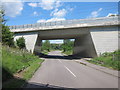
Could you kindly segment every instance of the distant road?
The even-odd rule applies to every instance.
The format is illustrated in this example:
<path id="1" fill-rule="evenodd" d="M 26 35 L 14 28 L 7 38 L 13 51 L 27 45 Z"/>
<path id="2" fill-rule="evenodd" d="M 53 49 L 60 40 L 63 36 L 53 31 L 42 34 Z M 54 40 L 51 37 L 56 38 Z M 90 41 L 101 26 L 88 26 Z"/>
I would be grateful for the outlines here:
<path id="1" fill-rule="evenodd" d="M 43 62 L 41 67 L 37 70 L 33 77 L 29 80 L 27 87 L 27 88 L 31 88 L 48 87 L 52 87 L 63 88 L 61 87 L 68 88 L 118 88 L 118 78 L 108 74 L 102 72 L 89 67 L 81 64 L 77 63 L 73 60 L 61 58 L 62 56 L 61 52 L 59 51 L 53 51 L 48 54 L 50 55 L 54 55 L 54 57 L 48 58 L 46 58 L 44 62 Z"/>

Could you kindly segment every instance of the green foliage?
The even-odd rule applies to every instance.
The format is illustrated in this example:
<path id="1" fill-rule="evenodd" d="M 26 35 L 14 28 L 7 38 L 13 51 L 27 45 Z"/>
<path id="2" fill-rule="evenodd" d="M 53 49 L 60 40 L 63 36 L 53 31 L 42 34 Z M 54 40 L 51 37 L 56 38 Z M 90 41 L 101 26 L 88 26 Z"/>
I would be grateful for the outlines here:
<path id="1" fill-rule="evenodd" d="M 73 51 L 71 50 L 63 52 L 64 54 L 68 55 L 72 55 Z"/>
<path id="2" fill-rule="evenodd" d="M 37 61 L 41 62 L 44 60 L 39 59 L 39 57 L 32 55 L 34 54 L 29 53 L 26 51 L 22 51 L 18 49 L 14 48 L 6 47 L 8 46 L 3 46 L 2 49 L 2 67 L 8 72 L 12 75 L 20 70 L 21 70 L 30 66 L 35 62 Z"/>
<path id="3" fill-rule="evenodd" d="M 63 41 L 65 42 L 62 44 L 49 44 L 51 43 L 47 40 L 44 42 L 43 43 L 41 49 L 42 53 L 47 54 L 49 54 L 47 53 L 51 50 L 63 50 L 63 54 L 64 53 L 68 55 L 71 55 L 73 50 L 74 42 L 74 41 L 69 40 L 71 39 L 67 39 Z"/>
<path id="4" fill-rule="evenodd" d="M 71 55 L 73 50 L 74 42 L 75 41 L 69 41 L 71 40 L 67 39 L 65 41 L 64 39 L 64 44 L 62 44 L 63 53 L 68 54 L 66 55 Z"/>
<path id="5" fill-rule="evenodd" d="M 120 70 L 120 50 L 117 51 L 109 53 L 107 52 L 103 53 L 100 57 L 93 58 L 90 62 L 104 66 L 112 68 L 118 70 Z"/>
<path id="6" fill-rule="evenodd" d="M 51 44 L 51 50 L 62 50 L 61 44 Z"/>
<path id="7" fill-rule="evenodd" d="M 40 52 L 47 55 L 48 55 L 48 51 L 44 50 L 42 51 Z"/>
<path id="8" fill-rule="evenodd" d="M 13 39 L 13 33 L 11 32 L 10 31 L 9 27 L 5 25 L 6 20 L 4 19 L 4 15 L 5 17 L 4 11 L 1 10 L 0 13 L 0 19 L 2 23 L 0 23 L 0 25 L 2 28 L 2 43 L 6 45 L 13 46 L 14 46 L 14 39 L 13 41 L 14 37 Z"/>
<path id="9" fill-rule="evenodd" d="M 25 48 L 25 41 L 24 37 L 20 37 L 20 38 L 16 40 L 17 46 L 21 49 Z"/>
<path id="10" fill-rule="evenodd" d="M 2 26 L 2 43 L 6 45 L 13 46 L 14 46 L 14 39 L 13 41 L 14 37 L 13 39 L 13 33 L 11 32 L 10 31 L 9 27 L 4 25 L 3 23 Z"/>
<path id="11" fill-rule="evenodd" d="M 49 52 L 50 50 L 51 44 L 50 46 L 50 42 L 51 41 L 47 40 L 46 41 L 42 43 L 41 51 L 44 51 L 45 50 Z"/>
<path id="12" fill-rule="evenodd" d="M 5 11 L 1 9 L 0 12 L 0 24 L 5 24 L 7 20 L 4 19 L 5 13 L 4 14 Z"/>
<path id="13" fill-rule="evenodd" d="M 35 60 L 32 64 L 31 62 L 31 64 L 30 68 L 29 66 L 28 69 L 23 73 L 23 77 L 25 80 L 29 80 L 33 75 L 37 69 L 37 67 L 38 69 L 43 61 L 42 59 L 40 62 L 40 59 Z"/>
<path id="14" fill-rule="evenodd" d="M 62 44 L 49 44 L 51 43 L 47 40 L 44 42 L 43 43 L 41 49 L 42 53 L 47 54 L 49 54 L 47 53 L 51 50 L 63 50 L 63 54 L 64 53 L 68 55 L 71 55 L 73 50 L 74 42 L 74 41 L 69 40 L 71 39 L 67 39 L 63 41 L 65 42 Z"/>

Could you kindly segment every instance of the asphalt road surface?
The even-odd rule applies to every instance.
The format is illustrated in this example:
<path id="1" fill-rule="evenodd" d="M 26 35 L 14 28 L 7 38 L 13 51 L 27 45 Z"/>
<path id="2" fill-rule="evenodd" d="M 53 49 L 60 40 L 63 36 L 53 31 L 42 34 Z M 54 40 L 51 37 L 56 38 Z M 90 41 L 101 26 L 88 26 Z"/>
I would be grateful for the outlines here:
<path id="1" fill-rule="evenodd" d="M 60 51 L 53 51 L 48 54 L 52 56 L 48 58 L 45 58 L 45 60 L 42 64 L 42 66 L 38 69 L 30 80 L 29 80 L 27 85 L 25 86 L 28 88 L 39 88 L 43 87 L 58 88 L 118 88 L 118 78 L 113 76 L 97 70 L 89 67 L 85 65 L 78 63 L 73 60 L 66 58 L 63 57 Z"/>

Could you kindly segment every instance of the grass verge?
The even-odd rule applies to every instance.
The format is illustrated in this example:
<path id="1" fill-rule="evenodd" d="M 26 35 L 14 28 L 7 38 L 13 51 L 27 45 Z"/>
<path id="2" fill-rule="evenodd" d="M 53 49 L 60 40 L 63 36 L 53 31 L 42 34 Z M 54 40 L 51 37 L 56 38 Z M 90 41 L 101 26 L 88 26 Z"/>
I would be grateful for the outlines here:
<path id="1" fill-rule="evenodd" d="M 89 62 L 95 64 L 99 65 L 113 69 L 118 70 L 120 70 L 120 50 L 117 51 L 109 53 L 105 52 L 107 53 L 103 53 L 100 57 L 93 58 L 92 60 L 89 60 Z"/>
<path id="2" fill-rule="evenodd" d="M 30 79 L 38 68 L 39 68 L 41 64 L 44 60 L 40 59 L 39 57 L 27 52 L 27 51 L 20 50 L 15 48 L 13 48 L 6 46 L 2 46 L 2 69 L 3 67 L 2 76 L 3 88 L 18 88 L 20 87 Z M 18 74 L 17 75 L 17 76 L 14 75 Z"/>
<path id="3" fill-rule="evenodd" d="M 49 52 L 47 50 L 43 50 L 41 53 L 48 55 Z"/>
<path id="4" fill-rule="evenodd" d="M 67 55 L 72 55 L 73 52 L 72 51 L 73 50 L 63 52 L 61 52 Z"/>

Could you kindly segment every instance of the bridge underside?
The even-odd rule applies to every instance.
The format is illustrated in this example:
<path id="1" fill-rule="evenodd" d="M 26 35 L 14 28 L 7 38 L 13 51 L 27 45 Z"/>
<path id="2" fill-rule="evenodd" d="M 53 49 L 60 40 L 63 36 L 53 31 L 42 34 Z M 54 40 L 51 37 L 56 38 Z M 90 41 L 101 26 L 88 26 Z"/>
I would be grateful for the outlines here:
<path id="1" fill-rule="evenodd" d="M 40 48 L 42 44 L 42 40 L 47 40 L 62 39 L 75 39 L 73 54 L 74 56 L 79 57 L 95 57 L 97 56 L 93 42 L 89 31 L 88 32 L 88 28 L 80 28 L 82 29 L 77 28 L 76 29 L 60 30 L 52 30 L 52 32 L 50 31 L 42 31 L 38 33 L 38 35 L 35 46 L 34 51 L 34 53 L 38 53 L 40 52 Z"/>

